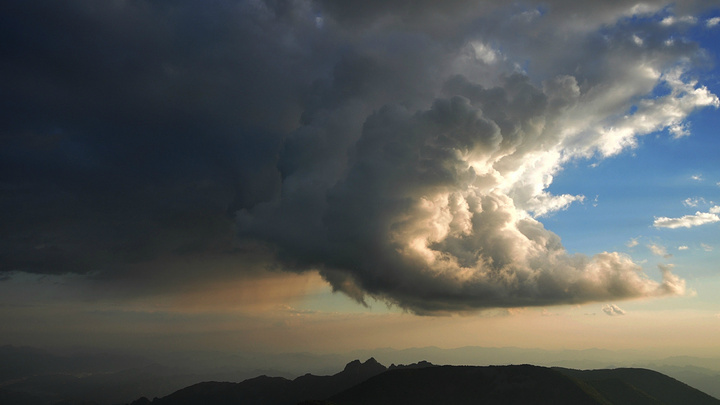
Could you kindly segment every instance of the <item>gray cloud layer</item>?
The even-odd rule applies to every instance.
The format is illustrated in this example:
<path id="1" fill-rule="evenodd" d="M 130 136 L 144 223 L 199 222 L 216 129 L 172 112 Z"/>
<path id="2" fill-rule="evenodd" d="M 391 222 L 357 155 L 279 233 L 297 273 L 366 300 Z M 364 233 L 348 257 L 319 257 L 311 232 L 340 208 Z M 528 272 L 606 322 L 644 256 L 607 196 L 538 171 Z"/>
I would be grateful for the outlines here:
<path id="1" fill-rule="evenodd" d="M 574 159 L 610 156 L 634 145 L 637 136 L 677 126 L 697 107 L 719 104 L 716 97 L 690 80 L 685 73 L 708 60 L 704 52 L 682 36 L 685 24 L 661 24 L 663 18 L 697 11 L 689 4 L 670 10 L 664 3 L 580 2 L 498 6 L 491 2 L 435 2 L 213 1 L 142 1 L 98 2 L 79 0 L 42 5 L 13 0 L 0 5 L 2 45 L 1 216 L 0 272 L 83 273 L 110 278 L 134 278 L 128 268 L 138 265 L 172 278 L 172 268 L 146 265 L 177 257 L 234 256 L 240 273 L 248 250 L 263 245 L 268 266 L 293 271 L 319 270 L 334 288 L 362 301 L 366 293 L 420 313 L 577 302 L 682 293 L 685 283 L 668 271 L 656 283 L 628 257 L 607 251 L 590 257 L 565 253 L 559 238 L 534 219 L 585 198 L 572 195 L 552 196 L 545 190 L 564 163 Z M 660 86 L 669 91 L 656 97 L 652 92 Z M 213 276 L 198 268 L 197 278 Z"/>

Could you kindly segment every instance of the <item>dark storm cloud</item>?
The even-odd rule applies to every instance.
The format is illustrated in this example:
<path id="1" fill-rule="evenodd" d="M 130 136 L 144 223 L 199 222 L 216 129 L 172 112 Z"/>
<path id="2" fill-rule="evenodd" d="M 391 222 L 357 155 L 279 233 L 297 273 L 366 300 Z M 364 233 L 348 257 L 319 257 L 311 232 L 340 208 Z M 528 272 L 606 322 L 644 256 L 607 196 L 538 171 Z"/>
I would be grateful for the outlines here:
<path id="1" fill-rule="evenodd" d="M 174 266 L 160 264 L 220 255 L 235 257 L 238 273 L 262 266 L 293 271 L 317 269 L 334 288 L 362 301 L 366 293 L 418 312 L 454 311 L 495 306 L 541 305 L 680 293 L 684 282 L 666 271 L 661 282 L 650 281 L 627 256 L 605 252 L 592 257 L 567 255 L 557 237 L 534 218 L 584 198 L 572 195 L 554 196 L 545 191 L 566 160 L 595 155 L 611 155 L 632 144 L 634 137 L 675 124 L 698 106 L 713 104 L 713 96 L 668 73 L 682 60 L 695 61 L 701 52 L 688 41 L 665 42 L 674 32 L 658 23 L 658 15 L 672 13 L 660 2 L 637 7 L 631 2 L 518 4 L 505 7 L 489 2 L 371 2 L 134 0 L 105 2 L 75 0 L 42 4 L 8 0 L 0 6 L 0 83 L 2 94 L 0 153 L 0 272 L 91 273 L 108 279 L 145 280 L 136 274 L 157 271 L 156 281 L 172 274 Z M 672 94 L 641 105 L 644 125 L 619 118 L 660 83 L 673 87 Z M 196 272 L 184 265 L 181 281 L 209 275 L 199 264 Z M 607 135 L 610 128 L 622 128 L 621 136 Z"/>
<path id="2" fill-rule="evenodd" d="M 315 218 L 302 217 L 303 223 L 296 222 L 299 231 L 296 238 L 287 238 L 289 226 L 276 228 L 281 233 L 272 237 L 293 265 L 317 266 L 336 289 L 360 300 L 366 292 L 420 313 L 465 310 L 479 307 L 537 305 L 571 303 L 677 292 L 683 288 L 681 280 L 666 280 L 661 286 L 644 278 L 630 258 L 614 253 L 604 253 L 591 258 L 566 254 L 558 237 L 532 218 L 519 216 L 512 199 L 498 190 L 505 170 L 511 171 L 544 143 L 557 142 L 555 134 L 536 131 L 531 124 L 541 118 L 551 120 L 557 112 L 550 111 L 548 97 L 519 74 L 505 78 L 502 88 L 483 89 L 455 76 L 449 85 L 474 96 L 475 104 L 465 97 L 439 99 L 426 111 L 415 113 L 400 105 L 387 105 L 369 116 L 364 123 L 361 137 L 353 146 L 346 174 L 325 193 L 326 197 L 310 202 L 306 197 L 313 187 L 294 187 L 291 175 L 284 182 L 283 201 L 315 203 Z M 553 101 L 575 83 L 567 81 L 548 90 Z M 289 210 L 283 208 L 277 213 L 255 212 L 255 221 L 266 215 L 270 224 Z M 274 227 L 242 218 L 240 224 L 265 231 Z M 495 162 L 497 170 L 485 171 L 471 162 Z M 559 101 L 554 107 L 559 110 L 568 105 Z M 488 104 L 488 113 L 479 107 Z"/>
<path id="3" fill-rule="evenodd" d="M 91 2 L 73 1 L 48 3 L 4 2 L 2 9 L 2 163 L 2 269 L 41 272 L 83 272 L 97 270 L 110 263 L 147 260 L 163 253 L 188 253 L 231 249 L 234 238 L 233 211 L 272 198 L 280 180 L 274 163 L 283 132 L 297 121 L 298 82 L 306 75 L 315 75 L 310 64 L 297 65 L 291 58 L 305 51 L 305 45 L 283 43 L 283 37 L 304 29 L 299 23 L 291 27 L 271 10 L 242 2 L 215 2 L 212 6 L 198 2 Z"/>

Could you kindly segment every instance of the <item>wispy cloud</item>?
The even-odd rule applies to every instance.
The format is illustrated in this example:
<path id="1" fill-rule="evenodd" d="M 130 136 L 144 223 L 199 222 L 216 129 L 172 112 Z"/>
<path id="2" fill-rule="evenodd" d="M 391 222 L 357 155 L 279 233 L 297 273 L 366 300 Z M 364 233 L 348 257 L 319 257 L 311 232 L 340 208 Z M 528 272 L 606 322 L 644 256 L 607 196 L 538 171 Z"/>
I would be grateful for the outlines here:
<path id="1" fill-rule="evenodd" d="M 650 244 L 646 246 L 648 247 L 648 249 L 655 255 L 667 258 L 671 257 L 672 255 L 667 253 L 667 251 L 665 247 L 657 244 Z"/>
<path id="2" fill-rule="evenodd" d="M 689 248 L 689 247 L 685 245 L 680 245 L 682 246 L 678 246 L 678 250 L 685 251 L 683 250 L 688 250 Z"/>
<path id="3" fill-rule="evenodd" d="M 706 224 L 713 223 L 720 221 L 720 217 L 718 215 L 720 207 L 716 206 L 710 209 L 709 212 L 701 212 L 699 211 L 691 215 L 686 215 L 678 218 L 660 217 L 656 217 L 654 221 L 653 226 L 657 228 L 668 228 L 672 229 L 679 228 L 689 228 Z"/>
<path id="4" fill-rule="evenodd" d="M 685 123 L 676 123 L 678 124 L 671 125 L 668 130 L 672 134 L 674 139 L 678 139 L 690 135 L 689 125 Z"/>
<path id="5" fill-rule="evenodd" d="M 706 27 L 711 28 L 717 26 L 719 23 L 720 25 L 720 17 L 714 17 L 707 20 L 706 21 Z"/>
<path id="6" fill-rule="evenodd" d="M 626 244 L 627 247 L 630 248 L 637 246 L 638 246 L 639 242 L 638 243 L 638 238 L 631 238 Z"/>
<path id="7" fill-rule="evenodd" d="M 699 206 L 697 205 L 701 203 L 705 203 L 705 198 L 688 198 L 683 201 L 683 205 L 690 207 L 694 207 Z"/>
<path id="8" fill-rule="evenodd" d="M 661 20 L 660 24 L 666 26 L 677 24 L 688 24 L 692 25 L 696 23 L 697 19 L 696 17 L 687 15 L 688 16 L 682 16 L 678 17 L 674 16 L 669 16 Z"/>

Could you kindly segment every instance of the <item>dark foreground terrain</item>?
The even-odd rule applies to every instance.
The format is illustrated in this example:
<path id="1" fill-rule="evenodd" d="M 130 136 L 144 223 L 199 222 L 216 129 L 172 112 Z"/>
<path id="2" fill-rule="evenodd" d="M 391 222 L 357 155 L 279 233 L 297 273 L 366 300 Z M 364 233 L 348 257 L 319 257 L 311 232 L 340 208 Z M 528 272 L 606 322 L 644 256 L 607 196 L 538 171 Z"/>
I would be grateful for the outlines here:
<path id="1" fill-rule="evenodd" d="M 494 366 L 436 366 L 426 363 L 386 368 L 371 358 L 365 363 L 354 361 L 338 374 L 323 377 L 306 375 L 293 380 L 263 376 L 237 383 L 206 382 L 190 386 L 165 397 L 152 400 L 141 398 L 131 405 L 184 405 L 217 404 L 317 405 L 452 404 L 526 404 L 581 405 L 585 404 L 620 405 L 701 405 L 720 404 L 719 400 L 660 373 L 644 369 L 629 368 L 585 371 L 561 368 L 551 368 L 528 365 Z"/>
<path id="2" fill-rule="evenodd" d="M 283 373 L 292 364 L 299 370 L 313 369 L 315 374 L 330 374 L 335 367 L 318 367 L 313 356 L 287 354 L 258 363 L 243 357 L 208 357 L 206 367 L 188 367 L 182 353 L 168 357 L 172 362 L 161 365 L 148 358 L 104 353 L 54 354 L 34 348 L 2 346 L 0 350 L 0 405 L 111 405 L 132 403 L 136 405 L 189 404 L 277 405 L 416 404 L 647 404 L 720 405 L 720 401 L 666 375 L 642 368 L 620 368 L 583 371 L 570 368 L 553 368 L 525 365 L 503 366 L 436 366 L 427 362 L 387 367 L 371 358 L 363 363 L 357 360 L 348 363 L 342 371 L 333 375 L 306 375 L 293 379 L 265 375 L 298 376 L 299 372 Z M 480 348 L 481 353 L 468 354 L 466 348 L 442 352 L 442 357 L 457 353 L 456 363 L 481 358 L 485 361 L 512 362 L 493 358 L 487 349 Z M 415 350 L 396 357 L 403 362 L 426 357 Z M 707 387 L 717 386 L 717 375 L 700 374 L 708 379 Z M 534 359 L 531 352 L 523 351 L 514 359 Z M 569 353 L 570 358 L 582 358 L 586 353 Z M 188 353 L 190 364 L 198 364 L 192 355 Z M 328 363 L 342 364 L 333 356 Z M 599 367 L 577 365 L 572 368 Z M 245 370 L 234 368 L 244 364 Z"/>

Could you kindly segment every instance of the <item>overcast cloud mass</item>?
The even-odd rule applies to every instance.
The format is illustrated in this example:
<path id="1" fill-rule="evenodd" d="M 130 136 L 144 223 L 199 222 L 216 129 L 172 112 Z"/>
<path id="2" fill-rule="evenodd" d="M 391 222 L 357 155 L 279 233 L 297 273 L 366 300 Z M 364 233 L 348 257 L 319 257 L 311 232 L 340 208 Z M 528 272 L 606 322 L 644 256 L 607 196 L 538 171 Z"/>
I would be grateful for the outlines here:
<path id="1" fill-rule="evenodd" d="M 202 278 L 222 279 L 266 269 L 295 272 L 317 270 L 336 289 L 362 302 L 368 295 L 420 314 L 466 311 L 485 308 L 553 305 L 684 294 L 685 281 L 667 269 L 646 271 L 623 252 L 597 252 L 593 257 L 566 252 L 559 236 L 543 227 L 542 218 L 585 200 L 586 196 L 548 193 L 553 177 L 570 163 L 590 164 L 636 147 L 638 137 L 660 131 L 667 137 L 685 137 L 692 132 L 685 119 L 698 108 L 718 108 L 720 101 L 696 78 L 696 72 L 711 63 L 707 53 L 683 35 L 690 29 L 712 29 L 718 21 L 698 19 L 703 3 L 561 1 L 501 3 L 492 1 L 306 1 L 278 0 L 152 1 L 148 0 L 27 2 L 8 0 L 0 4 L 0 117 L 0 277 L 11 278 L 21 273 L 72 274 L 103 281 L 134 294 L 152 294 L 157 285 L 190 283 Z M 655 218 L 654 227 L 689 227 L 719 220 L 715 211 L 677 218 Z M 233 264 L 217 269 L 201 263 L 219 258 Z M 624 312 L 613 304 L 602 309 L 611 316 Z"/>

